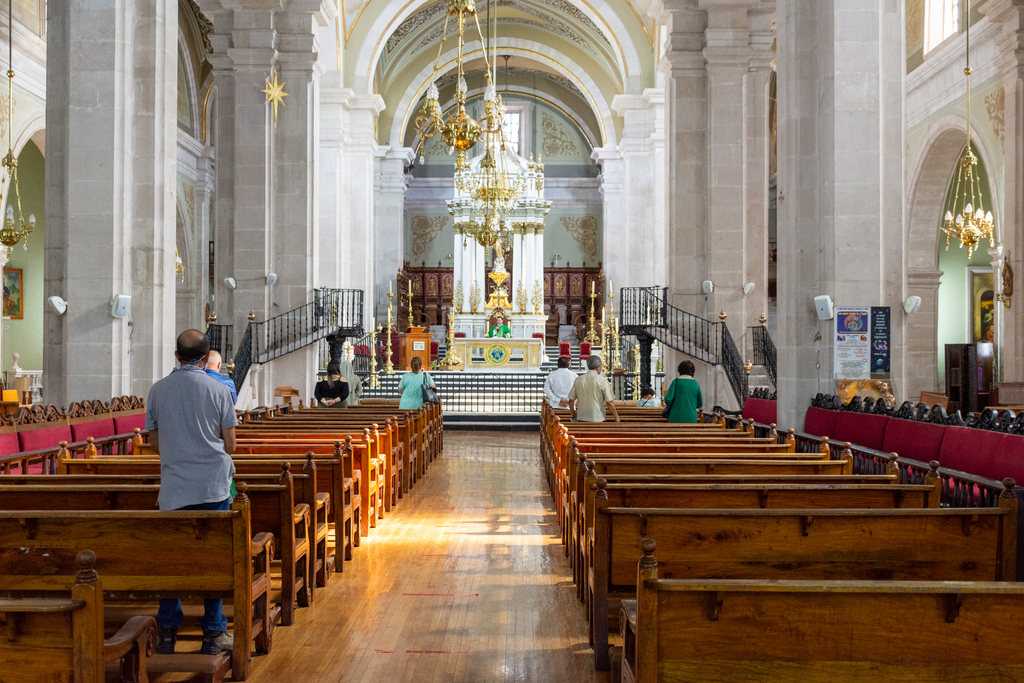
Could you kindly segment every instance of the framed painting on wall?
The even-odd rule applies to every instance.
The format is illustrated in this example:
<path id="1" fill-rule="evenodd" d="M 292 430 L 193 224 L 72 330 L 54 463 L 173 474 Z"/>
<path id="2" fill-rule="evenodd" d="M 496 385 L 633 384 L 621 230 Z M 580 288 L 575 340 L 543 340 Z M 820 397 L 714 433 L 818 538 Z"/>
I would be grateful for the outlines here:
<path id="1" fill-rule="evenodd" d="M 23 288 L 22 269 L 3 268 L 3 316 L 12 319 L 23 319 L 24 315 Z"/>
<path id="2" fill-rule="evenodd" d="M 980 268 L 969 267 L 968 272 L 969 316 L 969 334 L 971 343 L 987 342 L 994 343 L 995 339 L 995 297 L 993 271 L 989 268 Z"/>

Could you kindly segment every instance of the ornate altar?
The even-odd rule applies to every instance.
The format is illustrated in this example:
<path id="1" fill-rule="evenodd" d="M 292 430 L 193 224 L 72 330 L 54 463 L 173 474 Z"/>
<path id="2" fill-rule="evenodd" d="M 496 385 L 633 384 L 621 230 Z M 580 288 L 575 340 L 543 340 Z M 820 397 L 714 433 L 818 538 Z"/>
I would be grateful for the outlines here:
<path id="1" fill-rule="evenodd" d="M 598 267 L 548 267 L 544 269 L 544 293 L 545 311 L 548 315 L 546 334 L 549 339 L 557 339 L 559 325 L 570 325 L 589 328 L 591 324 L 590 315 L 589 298 L 592 286 L 600 295 L 607 290 L 603 270 L 599 262 Z M 600 309 L 596 309 L 594 313 L 598 323 L 601 314 Z"/>

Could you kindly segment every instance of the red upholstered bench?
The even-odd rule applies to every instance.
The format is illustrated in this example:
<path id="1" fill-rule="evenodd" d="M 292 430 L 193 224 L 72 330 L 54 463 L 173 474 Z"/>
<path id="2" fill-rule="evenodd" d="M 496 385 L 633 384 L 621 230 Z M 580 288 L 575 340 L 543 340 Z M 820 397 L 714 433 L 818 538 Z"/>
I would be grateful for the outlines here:
<path id="1" fill-rule="evenodd" d="M 742 414 L 744 419 L 762 424 L 773 424 L 777 423 L 777 401 L 753 398 L 748 398 L 744 403 Z"/>
<path id="2" fill-rule="evenodd" d="M 1005 434 L 963 427 L 948 426 L 945 431 L 938 457 L 940 466 L 966 472 L 998 481 L 1006 477 L 1011 477 L 1018 481 L 1024 481 L 1024 436 Z"/>
<path id="3" fill-rule="evenodd" d="M 835 427 L 839 412 L 813 407 L 809 407 L 806 412 L 803 431 L 814 436 L 826 436 L 831 439 L 835 439 Z"/>
<path id="4" fill-rule="evenodd" d="M 893 418 L 889 420 L 885 430 L 882 450 L 888 453 L 894 452 L 903 457 L 927 463 L 933 460 L 939 459 L 941 446 L 948 427 L 940 425 Z"/>
<path id="5" fill-rule="evenodd" d="M 839 412 L 835 426 L 834 439 L 840 442 L 848 441 L 866 448 L 876 450 L 882 450 L 884 443 L 884 436 L 887 425 L 891 418 L 883 415 L 877 415 L 852 412 Z"/>

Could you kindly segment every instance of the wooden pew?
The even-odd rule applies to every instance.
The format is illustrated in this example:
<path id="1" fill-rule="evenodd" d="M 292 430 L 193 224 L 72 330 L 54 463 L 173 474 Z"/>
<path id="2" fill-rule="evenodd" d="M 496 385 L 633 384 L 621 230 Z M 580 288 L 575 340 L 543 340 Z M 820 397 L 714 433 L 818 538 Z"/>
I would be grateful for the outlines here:
<path id="1" fill-rule="evenodd" d="M 598 492 L 588 575 L 591 633 L 597 669 L 609 667 L 608 638 L 609 620 L 618 616 L 618 602 L 609 600 L 635 597 L 636 562 L 643 538 L 655 538 L 660 544 L 659 561 L 663 575 L 679 579 L 736 579 L 1002 581 L 1016 577 L 1017 503 L 1011 492 L 998 509 L 759 509 L 703 510 L 655 508 L 611 508 Z"/>
<path id="2" fill-rule="evenodd" d="M 1012 655 L 1024 635 L 1019 616 L 1024 610 L 1024 584 L 1005 582 L 984 582 L 813 580 L 676 580 L 659 578 L 659 559 L 654 556 L 655 542 L 646 538 L 635 577 L 636 600 L 623 600 L 620 622 L 624 646 L 622 673 L 623 683 L 647 683 L 688 681 L 800 683 L 860 683 L 864 681 L 930 681 L 951 683 L 969 680 L 1024 681 L 1024 663 Z"/>
<path id="3" fill-rule="evenodd" d="M 316 485 L 319 493 L 329 493 L 331 501 L 345 501 L 330 505 L 328 518 L 343 535 L 346 559 L 351 559 L 351 547 L 360 545 L 360 535 L 366 535 L 366 520 L 361 511 L 362 499 L 352 482 L 353 475 L 360 479 L 352 470 L 352 443 L 347 440 L 344 448 L 337 441 L 329 454 L 319 454 L 309 458 L 310 449 L 302 447 L 272 449 L 273 453 L 260 454 L 232 455 L 237 477 L 250 473 L 279 474 L 284 462 L 305 453 L 307 462 L 303 467 L 304 472 L 315 464 L 317 470 Z M 136 457 L 99 457 L 82 460 L 62 458 L 58 461 L 58 471 L 63 474 L 80 475 L 153 475 L 159 473 L 159 461 L 156 456 Z M 335 568 L 341 569 L 341 562 L 335 562 Z"/>
<path id="4" fill-rule="evenodd" d="M 180 596 L 186 599 L 221 598 L 231 602 L 234 610 L 233 622 L 234 656 L 218 655 L 224 661 L 230 660 L 235 680 L 247 679 L 252 645 L 262 654 L 270 650 L 274 625 L 268 598 L 269 570 L 274 540 L 270 534 L 251 535 L 245 482 L 236 483 L 239 493 L 229 511 L 0 511 L 0 574 L 5 577 L 0 593 L 47 591 L 58 585 L 70 589 L 74 579 L 75 556 L 81 547 L 91 547 L 97 555 L 96 569 L 103 577 L 103 591 L 105 600 L 155 602 L 158 597 Z M 161 658 L 170 671 L 194 671 L 198 657 L 206 668 L 210 658 L 199 655 L 171 655 Z"/>
<path id="5" fill-rule="evenodd" d="M 311 510 L 308 504 L 294 502 L 291 474 L 286 469 L 278 479 L 261 484 L 247 480 L 246 494 L 250 504 L 250 521 L 254 535 L 265 532 L 273 535 L 276 540 L 274 547 L 280 568 L 281 588 L 281 625 L 288 626 L 294 622 L 295 606 L 309 607 L 313 599 L 312 546 L 309 535 Z M 81 476 L 78 484 L 0 486 L 0 503 L 6 511 L 69 510 L 126 510 L 156 511 L 159 486 L 139 484 L 99 485 L 88 483 L 91 477 Z"/>
<path id="6" fill-rule="evenodd" d="M 77 554 L 78 571 L 69 590 L 64 581 L 52 591 L 40 591 L 45 597 L 0 598 L 0 624 L 6 636 L 0 639 L 0 681 L 73 681 L 77 683 L 105 683 L 105 664 L 119 663 L 121 681 L 146 680 L 146 660 L 154 654 L 157 640 L 157 624 L 153 617 L 133 616 L 110 639 L 104 639 L 104 623 L 102 583 L 94 568 L 96 557 L 92 551 L 84 550 Z"/>

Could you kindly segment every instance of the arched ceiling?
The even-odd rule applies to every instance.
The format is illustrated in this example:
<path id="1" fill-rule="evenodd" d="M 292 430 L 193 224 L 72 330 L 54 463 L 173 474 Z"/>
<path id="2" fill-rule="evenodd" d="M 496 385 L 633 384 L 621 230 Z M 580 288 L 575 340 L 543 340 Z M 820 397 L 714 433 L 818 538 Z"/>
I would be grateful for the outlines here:
<path id="1" fill-rule="evenodd" d="M 504 85 L 503 77 L 521 95 L 535 95 L 564 109 L 596 147 L 616 142 L 621 125 L 610 109 L 613 96 L 623 93 L 638 93 L 654 84 L 654 65 L 652 43 L 653 27 L 644 25 L 631 0 L 494 0 L 489 9 L 497 26 L 498 86 Z M 449 22 L 446 40 L 440 45 L 446 18 L 446 0 L 389 0 L 367 3 L 359 9 L 350 28 L 344 52 L 344 81 L 357 91 L 380 93 L 386 104 L 378 122 L 379 143 L 399 144 L 407 137 L 405 128 L 419 105 L 440 50 L 438 85 L 453 85 L 457 43 L 454 19 Z M 466 64 L 482 72 L 483 47 L 474 24 L 468 23 L 465 33 Z M 488 4 L 479 0 L 476 13 L 482 29 L 487 36 Z M 442 92 L 442 104 L 452 94 Z M 505 72 L 505 57 L 509 57 L 509 71 Z M 469 82 L 471 91 L 477 84 Z"/>

